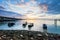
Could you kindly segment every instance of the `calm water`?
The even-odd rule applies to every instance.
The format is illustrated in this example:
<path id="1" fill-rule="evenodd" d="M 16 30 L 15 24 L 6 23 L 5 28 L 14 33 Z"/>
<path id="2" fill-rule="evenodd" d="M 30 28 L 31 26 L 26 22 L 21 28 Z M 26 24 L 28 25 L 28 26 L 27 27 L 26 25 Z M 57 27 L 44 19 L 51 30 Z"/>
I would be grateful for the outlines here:
<path id="1" fill-rule="evenodd" d="M 31 28 L 31 31 L 39 31 L 44 32 L 55 33 L 60 34 L 60 21 L 57 21 L 57 25 L 55 25 L 53 20 L 19 20 L 17 21 L 13 21 L 3 22 L 1 23 L 0 21 L 0 30 L 29 30 L 28 27 L 29 24 L 32 23 L 35 25 Z M 15 25 L 11 27 L 8 27 L 8 23 L 10 22 L 15 23 Z M 43 24 L 46 24 L 47 25 L 47 29 L 46 32 L 43 28 Z M 27 22 L 27 24 L 26 28 L 23 28 L 22 24 L 24 23 Z"/>

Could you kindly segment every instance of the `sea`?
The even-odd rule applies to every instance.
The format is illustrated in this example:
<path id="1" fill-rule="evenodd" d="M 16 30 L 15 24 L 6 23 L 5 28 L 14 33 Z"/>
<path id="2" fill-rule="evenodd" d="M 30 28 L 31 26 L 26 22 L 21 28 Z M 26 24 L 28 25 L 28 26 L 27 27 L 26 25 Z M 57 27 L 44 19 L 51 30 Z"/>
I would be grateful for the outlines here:
<path id="1" fill-rule="evenodd" d="M 24 30 L 35 31 L 44 32 L 53 33 L 60 34 L 60 21 L 55 22 L 54 20 L 18 20 L 14 21 L 8 21 L 0 22 L 0 30 Z M 33 24 L 33 25 L 30 30 L 28 27 L 28 24 L 29 26 L 32 22 Z M 44 24 L 46 24 L 47 28 L 48 29 L 44 30 L 43 25 Z M 14 23 L 14 25 L 10 27 L 7 25 L 10 23 Z M 24 24 L 27 23 L 26 27 L 23 27 L 23 23 Z"/>

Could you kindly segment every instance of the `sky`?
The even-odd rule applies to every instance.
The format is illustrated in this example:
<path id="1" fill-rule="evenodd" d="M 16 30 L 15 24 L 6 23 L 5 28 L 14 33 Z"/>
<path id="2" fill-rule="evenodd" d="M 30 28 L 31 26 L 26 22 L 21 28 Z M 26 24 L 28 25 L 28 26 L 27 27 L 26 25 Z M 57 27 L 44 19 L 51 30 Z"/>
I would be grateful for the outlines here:
<path id="1" fill-rule="evenodd" d="M 24 15 L 24 18 L 26 16 L 27 17 L 31 16 L 36 17 L 41 17 L 45 16 L 46 17 L 50 15 L 54 17 L 59 17 L 60 15 L 60 0 L 34 0 L 36 1 L 32 0 L 0 0 L 0 6 L 1 6 L 6 9 L 4 9 L 4 10 L 16 12 L 22 15 Z"/>

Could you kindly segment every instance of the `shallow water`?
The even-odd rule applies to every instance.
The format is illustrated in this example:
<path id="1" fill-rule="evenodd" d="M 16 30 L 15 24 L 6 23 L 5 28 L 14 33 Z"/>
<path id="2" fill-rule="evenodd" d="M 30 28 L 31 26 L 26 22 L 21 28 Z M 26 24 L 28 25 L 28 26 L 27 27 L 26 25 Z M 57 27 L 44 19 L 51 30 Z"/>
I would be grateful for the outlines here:
<path id="1" fill-rule="evenodd" d="M 31 28 L 31 31 L 39 31 L 44 32 L 55 33 L 60 34 L 60 21 L 57 21 L 57 25 L 55 24 L 53 20 L 19 20 L 17 21 L 13 21 L 3 22 L 1 23 L 0 21 L 0 30 L 29 30 L 28 27 L 29 24 L 32 23 L 35 25 Z M 9 22 L 14 23 L 16 24 L 11 27 L 8 26 L 8 23 L 11 23 Z M 43 28 L 43 24 L 46 24 L 47 25 L 47 29 L 45 31 Z M 24 23 L 27 22 L 26 28 L 23 28 L 22 24 Z"/>

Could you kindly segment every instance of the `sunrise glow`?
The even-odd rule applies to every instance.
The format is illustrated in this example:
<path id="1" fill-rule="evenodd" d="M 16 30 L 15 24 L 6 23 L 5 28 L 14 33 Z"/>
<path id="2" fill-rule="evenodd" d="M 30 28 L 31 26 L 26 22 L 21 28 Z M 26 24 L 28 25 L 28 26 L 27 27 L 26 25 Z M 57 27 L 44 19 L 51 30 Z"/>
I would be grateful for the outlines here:
<path id="1" fill-rule="evenodd" d="M 24 4 L 17 4 L 15 5 L 8 3 L 9 7 L 11 10 L 12 11 L 16 12 L 20 14 L 24 15 L 24 18 L 32 19 L 36 18 L 40 18 L 38 17 L 45 15 L 47 11 L 47 5 L 43 4 L 45 5 L 41 5 L 37 4 L 37 2 L 33 0 L 31 0 L 31 1 Z M 23 0 L 20 2 L 25 2 Z"/>

